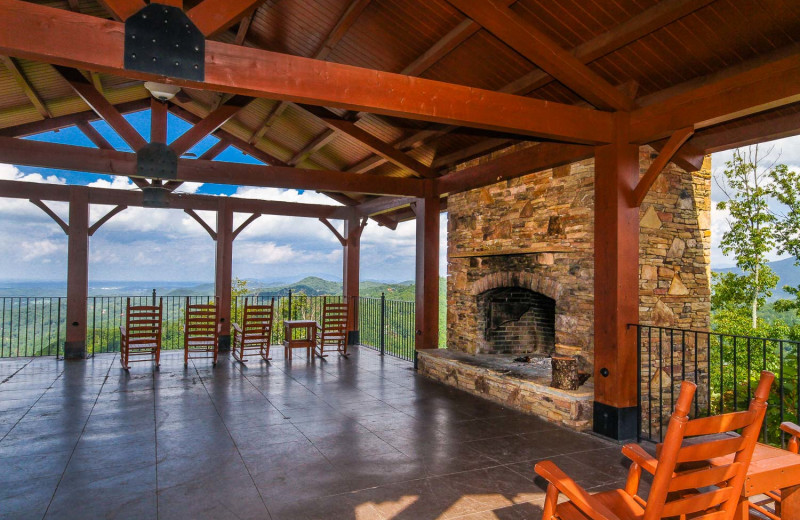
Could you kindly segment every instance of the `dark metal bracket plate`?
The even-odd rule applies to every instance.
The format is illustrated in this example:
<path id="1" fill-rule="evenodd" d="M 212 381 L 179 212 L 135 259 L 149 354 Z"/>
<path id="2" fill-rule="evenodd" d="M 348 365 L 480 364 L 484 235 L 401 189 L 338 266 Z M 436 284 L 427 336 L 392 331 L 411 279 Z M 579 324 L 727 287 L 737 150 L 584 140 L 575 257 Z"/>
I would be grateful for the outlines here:
<path id="1" fill-rule="evenodd" d="M 125 69 L 196 81 L 204 81 L 205 37 L 181 9 L 161 4 L 151 3 L 130 17 L 125 22 L 125 36 L 124 65 Z"/>
<path id="2" fill-rule="evenodd" d="M 167 180 L 173 180 L 177 179 L 177 154 L 166 145 L 162 143 L 149 143 L 137 152 L 137 176 L 148 178 Z"/>

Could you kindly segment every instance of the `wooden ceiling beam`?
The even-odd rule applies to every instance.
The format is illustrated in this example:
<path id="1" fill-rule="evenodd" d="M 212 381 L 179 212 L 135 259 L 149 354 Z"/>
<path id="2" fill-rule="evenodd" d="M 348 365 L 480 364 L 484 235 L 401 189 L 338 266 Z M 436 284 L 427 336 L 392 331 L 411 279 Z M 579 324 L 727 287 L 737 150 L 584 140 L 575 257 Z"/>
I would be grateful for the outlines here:
<path id="1" fill-rule="evenodd" d="M 123 21 L 146 6 L 143 0 L 99 0 L 99 2 L 116 20 Z"/>
<path id="2" fill-rule="evenodd" d="M 406 178 L 365 176 L 341 172 L 191 159 L 178 159 L 178 181 L 308 190 L 315 190 L 417 197 L 422 196 L 424 186 L 422 181 Z M 61 169 L 133 177 L 137 176 L 136 155 L 132 153 L 11 138 L 0 138 L 0 161 L 19 165 Z"/>
<path id="3" fill-rule="evenodd" d="M 697 133 L 688 143 L 708 154 L 767 141 L 793 136 L 800 135 L 800 112 L 794 112 L 731 127 L 709 128 L 706 132 Z"/>
<path id="4" fill-rule="evenodd" d="M 44 118 L 53 118 L 52 114 L 46 105 L 44 101 L 35 90 L 22 69 L 17 62 L 13 58 L 6 56 L 0 56 L 0 60 L 9 72 L 39 113 Z"/>
<path id="5" fill-rule="evenodd" d="M 694 132 L 693 128 L 685 128 L 677 131 L 668 139 L 658 155 L 653 161 L 646 172 L 639 180 L 632 193 L 634 207 L 640 207 L 650 189 L 664 169 L 685 142 L 691 137 Z"/>
<path id="6" fill-rule="evenodd" d="M 212 41 L 206 41 L 205 82 L 169 78 L 172 83 L 182 86 L 228 93 L 292 101 L 402 117 L 514 133 L 542 138 L 590 144 L 606 143 L 613 138 L 613 123 L 611 115 L 604 112 L 429 80 L 282 54 Z M 144 80 L 165 80 L 159 75 L 123 69 L 124 32 L 122 25 L 116 22 L 18 0 L 0 0 L 0 54 L 77 67 Z"/>
<path id="7" fill-rule="evenodd" d="M 258 129 L 253 134 L 249 140 L 250 144 L 254 144 L 264 137 L 274 123 L 283 113 L 289 105 L 289 102 L 279 101 L 272 108 Z"/>
<path id="8" fill-rule="evenodd" d="M 150 112 L 151 123 L 150 142 L 166 144 L 167 140 L 168 120 L 167 122 L 168 107 L 166 102 L 163 102 L 154 98 L 151 98 L 151 114 Z"/>
<path id="9" fill-rule="evenodd" d="M 310 218 L 347 219 L 353 215 L 353 209 L 340 206 L 240 198 L 236 197 L 226 197 L 225 201 L 234 212 Z M 40 184 L 21 181 L 0 180 L 0 193 L 9 198 L 26 199 L 34 198 L 40 201 L 69 201 L 69 193 L 73 185 Z M 142 192 L 93 187 L 88 189 L 89 204 L 114 205 L 133 207 L 143 207 Z M 197 211 L 218 211 L 220 196 L 174 193 L 167 196 L 168 207 L 175 209 L 189 209 Z"/>
<path id="10" fill-rule="evenodd" d="M 437 170 L 450 167 L 472 157 L 478 156 L 508 145 L 513 142 L 509 140 L 500 138 L 491 138 L 478 142 L 473 145 L 466 147 L 444 156 L 438 157 L 432 162 L 432 167 Z"/>
<path id="11" fill-rule="evenodd" d="M 800 51 L 778 60 L 766 63 L 743 72 L 711 81 L 703 85 L 675 95 L 663 101 L 635 110 L 630 117 L 630 137 L 632 141 L 643 144 L 663 138 L 678 129 L 691 126 L 695 130 L 800 101 Z"/>
<path id="12" fill-rule="evenodd" d="M 470 190 L 554 167 L 573 163 L 594 156 L 594 147 L 578 145 L 567 145 L 555 143 L 541 143 L 518 151 L 507 154 L 494 160 L 442 176 L 436 180 L 438 192 L 443 195 Z"/>
<path id="13" fill-rule="evenodd" d="M 88 139 L 100 149 L 109 150 L 114 150 L 115 148 L 88 122 L 80 122 L 75 125 Z"/>
<path id="14" fill-rule="evenodd" d="M 215 131 L 226 122 L 232 118 L 252 101 L 252 98 L 244 96 L 236 96 L 225 104 L 214 110 L 195 124 L 183 134 L 170 144 L 170 147 L 179 157 L 190 149 L 204 138 Z"/>
<path id="15" fill-rule="evenodd" d="M 448 0 L 448 2 L 493 34 L 499 39 L 595 106 L 602 109 L 627 111 L 633 108 L 633 101 L 567 51 L 559 46 L 531 23 L 519 17 L 509 8 L 497 0 Z"/>
<path id="16" fill-rule="evenodd" d="M 237 29 L 237 33 L 234 40 L 234 45 L 243 45 L 246 39 L 247 34 L 251 23 L 254 12 L 251 12 L 242 18 Z"/>
<path id="17" fill-rule="evenodd" d="M 148 144 L 141 135 L 105 97 L 77 70 L 66 67 L 56 66 L 56 69 L 82 99 L 91 108 L 135 151 L 136 151 Z"/>
<path id="18" fill-rule="evenodd" d="M 188 10 L 186 14 L 203 34 L 207 37 L 211 37 L 227 29 L 246 15 L 256 9 L 263 0 L 202 0 L 198 5 Z"/>

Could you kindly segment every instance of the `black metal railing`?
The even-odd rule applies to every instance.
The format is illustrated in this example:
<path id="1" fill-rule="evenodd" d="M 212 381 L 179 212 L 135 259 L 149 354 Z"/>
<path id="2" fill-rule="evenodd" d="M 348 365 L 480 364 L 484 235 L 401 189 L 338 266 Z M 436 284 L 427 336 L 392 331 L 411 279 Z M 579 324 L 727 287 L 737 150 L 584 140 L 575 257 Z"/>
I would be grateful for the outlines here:
<path id="1" fill-rule="evenodd" d="M 641 325 L 636 325 L 639 358 L 640 439 L 658 442 L 662 440 L 679 392 L 680 383 L 685 380 L 694 382 L 698 387 L 692 411 L 694 417 L 713 415 L 747 409 L 762 370 L 769 370 L 777 376 L 769 398 L 761 441 L 780 446 L 783 442 L 779 428 L 782 421 L 798 422 L 800 415 L 800 379 L 797 374 L 800 363 L 800 342 L 788 340 Z"/>
<path id="2" fill-rule="evenodd" d="M 380 298 L 370 297 L 361 297 L 359 306 L 360 310 L 359 317 L 360 343 L 365 346 L 405 360 L 413 361 L 415 345 L 415 302 L 411 301 L 387 300 L 384 293 Z"/>
<path id="3" fill-rule="evenodd" d="M 0 357 L 59 356 L 65 339 L 66 323 L 66 297 L 0 297 Z M 154 289 L 149 295 L 91 296 L 87 302 L 87 351 L 89 355 L 120 351 L 120 326 L 124 324 L 127 303 L 129 298 L 132 305 L 151 305 L 163 301 L 162 347 L 166 350 L 183 348 L 183 335 L 186 301 L 187 296 L 173 295 L 159 296 Z M 379 298 L 369 297 L 359 298 L 354 307 L 359 322 L 361 343 L 380 352 L 411 361 L 414 354 L 415 302 L 390 300 L 383 295 Z M 283 342 L 284 321 L 291 319 L 308 319 L 321 322 L 324 302 L 341 302 L 342 296 L 310 296 L 301 292 L 288 292 L 272 295 L 263 294 L 233 297 L 231 305 L 231 318 L 233 322 L 240 322 L 246 300 L 253 304 L 267 304 L 274 299 L 275 321 L 273 328 L 273 342 L 279 344 Z M 214 300 L 213 295 L 189 296 L 190 303 L 204 303 Z"/>
<path id="4" fill-rule="evenodd" d="M 0 297 L 0 357 L 51 356 L 58 356 L 65 337 L 66 325 L 66 297 Z"/>

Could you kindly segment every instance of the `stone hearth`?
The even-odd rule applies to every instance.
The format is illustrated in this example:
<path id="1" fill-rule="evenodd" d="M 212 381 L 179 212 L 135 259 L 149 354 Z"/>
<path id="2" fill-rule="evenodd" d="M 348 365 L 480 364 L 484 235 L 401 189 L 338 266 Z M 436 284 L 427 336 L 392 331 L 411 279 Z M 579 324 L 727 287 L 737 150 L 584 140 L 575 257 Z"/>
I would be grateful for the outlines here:
<path id="1" fill-rule="evenodd" d="M 514 363 L 514 355 L 493 354 L 483 355 L 471 355 L 451 350 L 419 350 L 418 365 L 420 373 L 430 378 L 516 410 L 539 416 L 553 423 L 581 431 L 590 429 L 594 388 L 589 382 L 575 391 L 559 390 L 549 386 L 551 378 L 550 359 L 542 355 L 530 363 Z"/>

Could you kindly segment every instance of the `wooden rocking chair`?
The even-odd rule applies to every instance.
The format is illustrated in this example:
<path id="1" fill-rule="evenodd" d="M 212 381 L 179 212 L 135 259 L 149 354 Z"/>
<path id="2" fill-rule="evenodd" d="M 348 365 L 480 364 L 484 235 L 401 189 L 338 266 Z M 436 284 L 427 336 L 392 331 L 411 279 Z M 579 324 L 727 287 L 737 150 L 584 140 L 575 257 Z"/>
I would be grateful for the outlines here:
<path id="1" fill-rule="evenodd" d="M 273 328 L 274 304 L 274 297 L 269 305 L 250 305 L 246 297 L 243 311 L 241 328 L 236 322 L 232 324 L 234 330 L 232 346 L 233 357 L 244 364 L 247 360 L 247 352 L 258 351 L 259 355 L 266 361 L 270 360 L 269 353 Z"/>
<path id="2" fill-rule="evenodd" d="M 766 499 L 756 502 L 751 501 L 749 505 L 751 510 L 757 511 L 766 517 L 772 520 L 781 520 L 780 515 L 781 494 L 780 489 L 766 493 Z M 800 426 L 790 422 L 785 422 L 780 425 L 780 429 L 790 435 L 786 449 L 795 454 L 800 452 Z M 754 518 L 761 518 L 756 515 L 750 514 Z M 769 504 L 772 504 L 772 508 L 768 509 Z"/>
<path id="3" fill-rule="evenodd" d="M 130 297 L 127 301 L 125 326 L 120 326 L 121 337 L 120 342 L 120 360 L 124 369 L 128 371 L 130 362 L 155 361 L 156 367 L 160 367 L 160 354 L 162 342 L 162 331 L 163 299 L 159 300 L 158 306 L 148 306 L 144 305 L 132 306 Z M 131 359 L 133 357 L 141 359 Z"/>
<path id="4" fill-rule="evenodd" d="M 186 297 L 186 319 L 184 327 L 184 365 L 188 366 L 188 359 L 213 358 L 212 364 L 216 365 L 218 357 L 218 343 L 220 328 L 218 308 L 218 299 L 211 303 L 199 304 L 190 304 L 190 297 Z"/>
<path id="5" fill-rule="evenodd" d="M 332 350 L 340 353 L 342 356 L 347 357 L 347 330 L 350 310 L 348 303 L 328 303 L 324 297 L 323 302 L 323 312 L 318 344 L 320 357 L 328 357 L 325 353 L 325 349 Z"/>
<path id="6" fill-rule="evenodd" d="M 543 520 L 655 520 L 665 518 L 673 518 L 700 520 L 733 520 L 740 495 L 766 410 L 766 403 L 774 375 L 766 371 L 761 373 L 760 381 L 748 410 L 692 420 L 687 418 L 697 385 L 684 381 L 657 460 L 636 444 L 625 445 L 622 451 L 632 462 L 625 488 L 589 494 L 565 474 L 551 460 L 537 463 L 534 470 L 549 482 L 544 507 Z M 638 495 L 638 491 L 642 469 L 654 475 L 647 502 Z M 730 463 L 713 467 L 705 461 L 733 454 Z M 563 493 L 569 500 L 558 505 L 558 496 Z M 741 429 L 741 435 L 718 436 Z M 684 438 L 696 437 L 685 444 Z"/>

